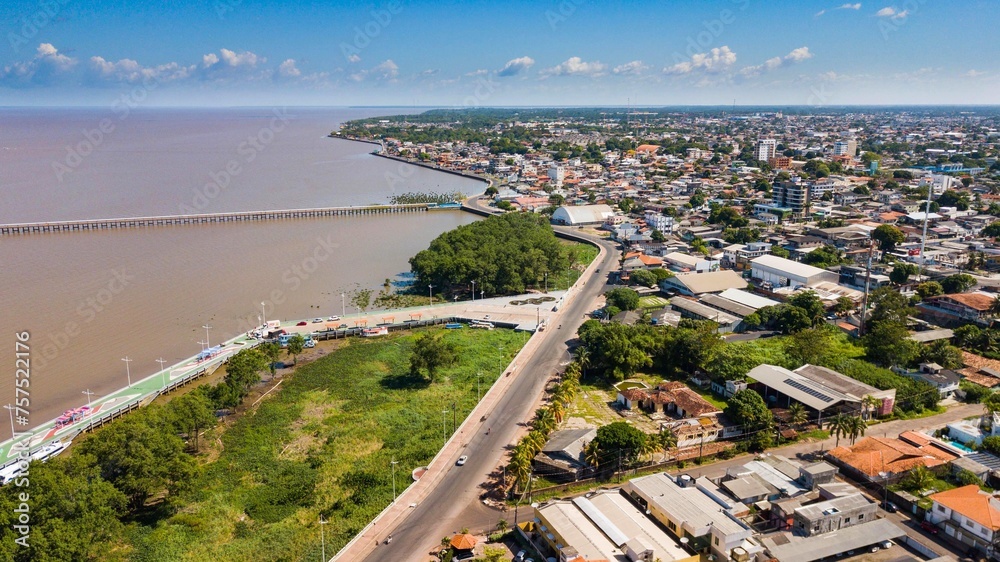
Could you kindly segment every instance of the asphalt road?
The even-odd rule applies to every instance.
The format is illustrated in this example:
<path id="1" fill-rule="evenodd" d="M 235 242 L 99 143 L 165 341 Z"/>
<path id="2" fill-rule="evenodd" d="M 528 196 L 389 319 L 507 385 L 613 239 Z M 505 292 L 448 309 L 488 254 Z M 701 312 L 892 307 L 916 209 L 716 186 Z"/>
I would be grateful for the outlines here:
<path id="1" fill-rule="evenodd" d="M 484 506 L 480 500 L 481 486 L 505 458 L 508 447 L 514 444 L 524 429 L 518 425 L 531 418 L 549 380 L 570 358 L 566 343 L 572 339 L 592 308 L 595 298 L 606 290 L 607 273 L 617 268 L 619 253 L 612 242 L 592 237 L 606 249 L 605 255 L 589 278 L 582 279 L 579 291 L 548 329 L 537 336 L 543 338 L 537 352 L 517 367 L 515 380 L 504 395 L 500 397 L 487 422 L 491 433 L 478 432 L 462 446 L 461 454 L 469 457 L 468 462 L 460 468 L 453 463 L 441 482 L 391 532 L 393 538 L 390 544 L 380 544 L 365 560 L 373 562 L 389 560 L 427 560 L 429 551 L 445 537 L 456 533 L 464 526 L 473 527 L 476 521 L 494 523 L 506 514 Z"/>

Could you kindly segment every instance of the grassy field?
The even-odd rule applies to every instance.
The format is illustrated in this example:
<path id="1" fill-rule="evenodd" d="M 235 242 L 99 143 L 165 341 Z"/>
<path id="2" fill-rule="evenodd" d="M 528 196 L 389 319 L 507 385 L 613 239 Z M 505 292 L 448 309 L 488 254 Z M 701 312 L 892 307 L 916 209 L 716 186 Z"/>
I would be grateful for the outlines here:
<path id="1" fill-rule="evenodd" d="M 568 271 L 563 273 L 558 276 L 551 276 L 548 280 L 549 289 L 564 290 L 578 279 L 583 271 L 597 256 L 599 252 L 598 248 L 590 244 L 561 240 L 560 242 L 564 245 L 568 256 L 572 265 Z"/>
<path id="2" fill-rule="evenodd" d="M 653 310 L 662 308 L 668 304 L 668 299 L 657 296 L 650 295 L 646 296 L 640 297 L 639 302 L 639 308 L 650 310 Z"/>
<path id="3" fill-rule="evenodd" d="M 436 382 L 429 384 L 408 377 L 409 354 L 417 333 L 372 340 L 357 339 L 329 355 L 299 369 L 254 410 L 237 421 L 211 446 L 192 491 L 173 500 L 174 514 L 153 526 L 133 526 L 136 560 L 212 560 L 216 562 L 251 560 L 316 560 L 320 555 L 318 520 L 321 513 L 329 523 L 325 526 L 327 554 L 336 552 L 392 500 L 391 460 L 395 459 L 397 492 L 411 483 L 410 470 L 428 463 L 443 443 L 442 418 L 450 436 L 456 418 L 460 425 L 477 400 L 477 371 L 482 373 L 483 393 L 500 374 L 500 344 L 506 365 L 526 340 L 526 334 L 503 330 L 440 330 L 441 336 L 459 348 L 459 363 L 442 371 Z"/>

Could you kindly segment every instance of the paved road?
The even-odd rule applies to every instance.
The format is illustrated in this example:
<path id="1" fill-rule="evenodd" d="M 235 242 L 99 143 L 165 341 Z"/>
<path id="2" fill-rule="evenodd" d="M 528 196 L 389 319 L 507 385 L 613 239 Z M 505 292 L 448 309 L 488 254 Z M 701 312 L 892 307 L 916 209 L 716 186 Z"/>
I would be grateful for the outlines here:
<path id="1" fill-rule="evenodd" d="M 467 465 L 458 468 L 450 458 L 450 467 L 439 484 L 427 493 L 423 500 L 391 531 L 394 540 L 389 544 L 381 544 L 365 559 L 373 562 L 389 560 L 427 560 L 427 553 L 445 536 L 456 533 L 471 520 L 484 521 L 493 524 L 505 514 L 482 506 L 480 499 L 481 484 L 489 479 L 489 474 L 500 465 L 509 446 L 515 443 L 525 429 L 519 424 L 530 418 L 542 395 L 546 384 L 559 368 L 570 360 L 566 343 L 576 332 L 596 299 L 606 288 L 602 281 L 618 264 L 618 253 L 612 243 L 595 238 L 607 251 L 589 276 L 581 279 L 580 291 L 553 321 L 552 327 L 538 335 L 541 339 L 537 352 L 517 367 L 517 376 L 506 393 L 500 397 L 487 422 L 491 430 L 489 435 L 482 431 L 476 432 L 462 447 L 460 453 L 470 456 Z"/>

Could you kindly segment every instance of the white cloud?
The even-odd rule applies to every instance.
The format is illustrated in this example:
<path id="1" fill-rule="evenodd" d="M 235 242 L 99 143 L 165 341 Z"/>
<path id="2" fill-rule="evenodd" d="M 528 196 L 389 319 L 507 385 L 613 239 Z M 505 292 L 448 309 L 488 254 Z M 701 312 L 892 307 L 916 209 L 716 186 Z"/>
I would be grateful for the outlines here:
<path id="1" fill-rule="evenodd" d="M 60 53 L 52 44 L 42 43 L 37 47 L 35 56 L 27 61 L 17 62 L 4 67 L 0 73 L 0 84 L 21 85 L 26 85 L 34 83 L 41 84 L 46 84 L 54 82 L 60 77 L 70 72 L 77 64 L 78 60 Z"/>
<path id="2" fill-rule="evenodd" d="M 814 17 L 819 17 L 825 14 L 826 12 L 826 10 L 824 9 L 822 10 L 821 10 L 814 15 Z"/>
<path id="3" fill-rule="evenodd" d="M 746 77 L 754 77 L 770 71 L 806 60 L 813 57 L 813 54 L 809 51 L 808 47 L 801 47 L 794 50 L 782 57 L 774 57 L 765 61 L 763 64 L 744 67 L 740 70 L 740 74 Z"/>
<path id="4" fill-rule="evenodd" d="M 504 77 L 513 76 L 529 69 L 535 64 L 535 60 L 528 56 L 521 57 L 509 60 L 497 73 L 498 76 Z"/>
<path id="5" fill-rule="evenodd" d="M 195 65 L 183 66 L 175 62 L 171 62 L 153 67 L 146 67 L 132 59 L 122 59 L 116 62 L 109 61 L 99 56 L 93 56 L 88 60 L 87 76 L 93 82 L 115 82 L 136 83 L 148 80 L 164 83 L 189 78 L 196 69 Z"/>
<path id="6" fill-rule="evenodd" d="M 847 9 L 854 10 L 856 11 L 861 9 L 862 5 L 861 3 L 846 3 L 838 7 L 838 9 Z"/>
<path id="7" fill-rule="evenodd" d="M 599 76 L 607 69 L 607 65 L 598 61 L 588 62 L 583 60 L 579 57 L 574 56 L 556 66 L 545 69 L 540 73 L 544 76 Z"/>
<path id="8" fill-rule="evenodd" d="M 898 10 L 894 7 L 886 7 L 879 10 L 875 15 L 878 17 L 889 18 L 894 20 L 905 19 L 909 14 L 909 10 Z"/>
<path id="9" fill-rule="evenodd" d="M 279 65 L 277 72 L 278 76 L 282 78 L 297 78 L 301 76 L 301 71 L 297 68 L 295 59 L 287 59 Z"/>
<path id="10" fill-rule="evenodd" d="M 723 46 L 718 48 L 714 48 L 705 53 L 697 53 L 692 56 L 690 61 L 683 61 L 663 69 L 664 74 L 679 75 L 688 74 L 696 70 L 702 70 L 708 73 L 720 72 L 726 70 L 736 62 L 736 53 L 731 50 L 728 46 Z"/>
<path id="11" fill-rule="evenodd" d="M 612 71 L 614 74 L 623 75 L 636 75 L 641 73 L 647 69 L 648 67 L 638 60 L 636 60 L 614 67 Z"/>
<path id="12" fill-rule="evenodd" d="M 355 54 L 352 54 L 348 56 L 348 61 L 351 63 L 356 63 L 361 61 L 361 59 L 359 55 Z"/>
<path id="13" fill-rule="evenodd" d="M 987 74 L 987 72 L 983 71 L 979 71 L 974 69 L 970 69 L 969 71 L 965 73 L 965 76 L 971 78 L 976 78 L 983 75 Z"/>
<path id="14" fill-rule="evenodd" d="M 270 73 L 261 70 L 260 66 L 266 63 L 267 59 L 249 51 L 237 52 L 222 47 L 218 54 L 210 53 L 203 55 L 197 74 L 201 79 L 209 81 L 228 81 L 242 79 L 259 79 L 267 77 Z"/>
<path id="15" fill-rule="evenodd" d="M 367 70 L 361 70 L 350 75 L 351 79 L 357 82 L 369 80 L 380 81 L 393 81 L 399 76 L 399 66 L 393 61 L 387 58 L 387 60 Z"/>
<path id="16" fill-rule="evenodd" d="M 488 70 L 484 69 L 478 69 L 467 73 L 465 73 L 465 76 L 473 77 L 474 76 L 480 76 L 488 74 Z"/>

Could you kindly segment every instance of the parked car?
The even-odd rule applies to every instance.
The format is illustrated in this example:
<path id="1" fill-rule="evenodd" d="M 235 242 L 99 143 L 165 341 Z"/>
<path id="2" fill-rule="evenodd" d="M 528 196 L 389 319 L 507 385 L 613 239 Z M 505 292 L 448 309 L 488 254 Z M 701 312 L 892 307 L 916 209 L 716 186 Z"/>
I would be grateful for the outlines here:
<path id="1" fill-rule="evenodd" d="M 520 550 L 515 556 L 512 561 L 513 562 L 523 562 L 524 558 L 525 558 L 526 552 L 525 550 Z"/>
<path id="2" fill-rule="evenodd" d="M 939 528 L 930 522 L 928 521 L 923 521 L 920 523 L 920 527 L 927 532 L 933 535 L 939 534 Z"/>
<path id="3" fill-rule="evenodd" d="M 887 502 L 884 507 L 887 512 L 891 513 L 895 513 L 898 511 L 898 507 L 893 503 L 891 502 Z"/>
<path id="4" fill-rule="evenodd" d="M 886 540 L 879 544 L 880 548 L 886 549 L 890 548 L 893 544 L 890 540 Z"/>
<path id="5" fill-rule="evenodd" d="M 311 321 L 314 323 L 322 323 L 323 321 L 323 319 L 321 318 L 315 318 Z"/>
<path id="6" fill-rule="evenodd" d="M 343 323 L 338 326 L 338 329 L 347 329 L 348 327 L 348 325 Z"/>
<path id="7" fill-rule="evenodd" d="M 468 457 L 468 456 L 464 455 L 460 457 L 459 458 L 456 463 L 458 466 L 462 466 L 467 463 Z"/>
<path id="8" fill-rule="evenodd" d="M 296 324 L 298 326 L 305 326 L 309 324 L 305 321 L 301 321 Z"/>
<path id="9" fill-rule="evenodd" d="M 340 319 L 340 317 L 335 315 L 328 317 L 328 321 L 339 321 Z"/>

